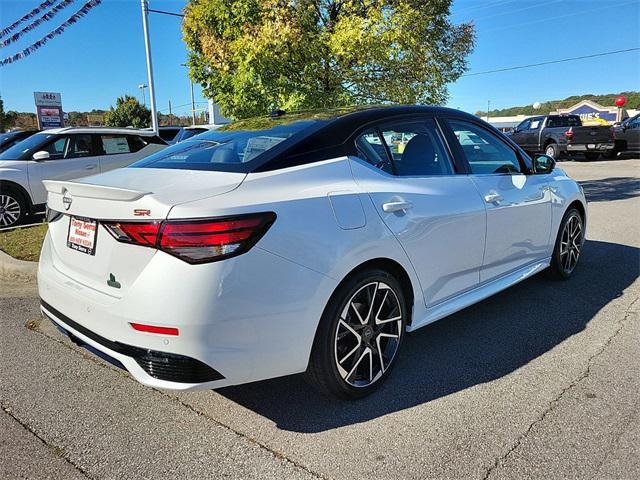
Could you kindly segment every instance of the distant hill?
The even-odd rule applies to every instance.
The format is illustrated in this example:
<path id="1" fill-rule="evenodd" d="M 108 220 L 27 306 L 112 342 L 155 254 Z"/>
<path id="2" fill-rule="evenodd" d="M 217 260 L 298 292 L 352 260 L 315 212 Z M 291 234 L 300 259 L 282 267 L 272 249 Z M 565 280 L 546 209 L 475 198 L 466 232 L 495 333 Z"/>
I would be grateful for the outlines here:
<path id="1" fill-rule="evenodd" d="M 627 101 L 624 108 L 629 109 L 640 109 L 640 92 L 636 91 L 631 92 L 613 93 L 609 94 L 597 95 L 590 94 L 571 96 L 561 100 L 554 100 L 541 103 L 540 109 L 535 110 L 532 105 L 519 106 L 502 109 L 490 110 L 489 115 L 493 117 L 498 116 L 512 116 L 521 114 L 532 115 L 539 113 L 547 113 L 562 108 L 568 108 L 583 100 L 591 100 L 603 106 L 610 106 L 615 105 L 615 99 L 620 95 L 626 96 Z M 487 116 L 486 111 L 477 111 L 476 116 Z"/>

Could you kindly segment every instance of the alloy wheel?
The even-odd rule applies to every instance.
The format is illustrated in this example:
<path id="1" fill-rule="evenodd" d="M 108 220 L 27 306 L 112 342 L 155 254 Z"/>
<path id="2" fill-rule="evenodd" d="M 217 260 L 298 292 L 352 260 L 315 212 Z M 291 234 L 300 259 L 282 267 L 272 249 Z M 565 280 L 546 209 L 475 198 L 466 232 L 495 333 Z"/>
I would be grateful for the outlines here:
<path id="1" fill-rule="evenodd" d="M 545 154 L 549 156 L 554 157 L 555 151 L 556 150 L 552 147 L 547 147 Z"/>
<path id="2" fill-rule="evenodd" d="M 18 202 L 15 198 L 9 195 L 0 195 L 0 227 L 8 227 L 13 225 L 19 220 L 21 212 L 20 204 Z"/>
<path id="3" fill-rule="evenodd" d="M 560 263 L 565 273 L 570 273 L 576 268 L 582 245 L 582 222 L 580 218 L 576 213 L 567 219 L 562 234 L 560 242 Z"/>
<path id="4" fill-rule="evenodd" d="M 397 294 L 387 283 L 375 281 L 362 286 L 349 300 L 341 313 L 336 329 L 334 355 L 337 368 L 340 375 L 345 382 L 354 387 L 366 387 L 378 381 L 394 360 L 403 332 L 403 314 Z"/>

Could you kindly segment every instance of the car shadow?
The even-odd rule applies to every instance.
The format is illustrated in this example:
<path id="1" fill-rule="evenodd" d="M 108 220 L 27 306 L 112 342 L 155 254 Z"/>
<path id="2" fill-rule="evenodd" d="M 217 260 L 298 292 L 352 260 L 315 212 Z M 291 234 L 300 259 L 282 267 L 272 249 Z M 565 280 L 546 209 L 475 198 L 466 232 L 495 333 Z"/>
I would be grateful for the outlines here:
<path id="1" fill-rule="evenodd" d="M 618 244 L 587 240 L 583 251 L 584 255 L 573 277 L 568 281 L 550 281 L 542 274 L 533 277 L 482 302 L 419 330 L 406 338 L 395 369 L 379 390 L 369 397 L 352 402 L 344 401 L 318 394 L 298 375 L 220 389 L 219 394 L 271 420 L 281 429 L 305 433 L 318 432 L 362 422 L 433 400 L 504 376 L 520 368 L 583 329 L 599 310 L 616 298 L 637 278 L 640 267 L 640 249 Z M 610 268 L 615 260 L 616 269 Z"/>
<path id="2" fill-rule="evenodd" d="M 622 200 L 634 197 L 640 195 L 640 179 L 633 177 L 610 177 L 603 179 L 580 181 L 585 193 L 588 202 L 593 202 L 617 200 Z"/>

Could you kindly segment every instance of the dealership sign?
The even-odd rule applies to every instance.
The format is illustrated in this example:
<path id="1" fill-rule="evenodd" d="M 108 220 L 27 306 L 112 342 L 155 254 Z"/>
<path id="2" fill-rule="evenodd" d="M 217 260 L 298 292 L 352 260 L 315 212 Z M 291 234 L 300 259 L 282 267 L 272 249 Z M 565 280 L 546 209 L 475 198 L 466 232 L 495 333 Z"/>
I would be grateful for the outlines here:
<path id="1" fill-rule="evenodd" d="M 617 111 L 617 107 L 606 107 L 588 100 L 584 100 L 569 108 L 565 109 L 559 109 L 558 114 L 565 114 L 578 115 L 581 119 L 583 124 L 588 125 L 605 125 L 614 123 L 616 121 Z"/>
<path id="2" fill-rule="evenodd" d="M 35 103 L 39 128 L 44 129 L 62 127 L 64 126 L 64 120 L 60 93 L 50 92 L 34 92 Z"/>

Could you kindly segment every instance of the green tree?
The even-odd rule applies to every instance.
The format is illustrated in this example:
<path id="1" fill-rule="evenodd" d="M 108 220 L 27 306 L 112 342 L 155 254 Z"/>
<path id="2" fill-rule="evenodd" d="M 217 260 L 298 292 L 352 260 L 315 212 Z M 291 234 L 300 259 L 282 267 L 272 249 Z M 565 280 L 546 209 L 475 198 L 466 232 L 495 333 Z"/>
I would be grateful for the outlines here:
<path id="1" fill-rule="evenodd" d="M 265 113 L 274 107 L 288 110 L 378 103 L 441 104 L 448 98 L 447 85 L 457 79 L 467 68 L 466 58 L 473 48 L 474 40 L 473 26 L 469 23 L 454 25 L 449 19 L 451 0 L 261 0 L 190 0 L 185 10 L 183 33 L 189 52 L 190 77 L 203 86 L 204 94 L 219 104 L 224 115 L 239 118 Z"/>
<path id="2" fill-rule="evenodd" d="M 4 110 L 4 103 L 2 99 L 0 99 L 0 133 L 10 128 L 15 126 L 18 114 L 14 111 L 10 111 L 6 112 Z"/>
<path id="3" fill-rule="evenodd" d="M 116 99 L 116 108 L 112 106 L 105 114 L 104 122 L 106 126 L 119 127 L 124 127 L 145 128 L 150 126 L 151 122 L 151 113 L 149 109 L 144 106 L 133 96 L 125 95 Z"/>

